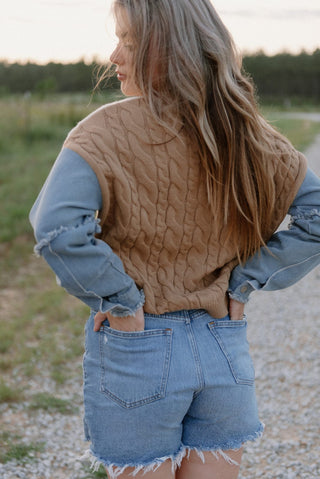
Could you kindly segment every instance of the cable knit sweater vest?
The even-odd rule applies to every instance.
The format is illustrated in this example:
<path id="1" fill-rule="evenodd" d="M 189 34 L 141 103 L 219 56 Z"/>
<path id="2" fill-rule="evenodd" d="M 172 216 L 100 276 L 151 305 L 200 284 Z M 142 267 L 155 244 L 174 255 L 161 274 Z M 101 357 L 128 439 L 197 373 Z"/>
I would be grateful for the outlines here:
<path id="1" fill-rule="evenodd" d="M 102 191 L 103 207 L 100 213 L 102 232 L 100 236 L 122 260 L 126 273 L 132 277 L 139 288 L 143 288 L 146 298 L 145 311 L 156 314 L 183 309 L 204 309 L 217 318 L 227 315 L 227 289 L 231 271 L 237 263 L 235 252 L 225 241 L 225 230 L 217 223 L 208 206 L 204 174 L 195 150 L 187 138 L 173 138 L 154 119 L 144 101 L 139 98 L 132 98 L 101 107 L 78 124 L 69 134 L 64 145 L 82 156 L 96 173 Z M 273 225 L 269 227 L 270 234 L 275 231 L 283 219 L 303 180 L 306 170 L 306 162 L 302 154 L 292 150 L 279 152 L 279 157 L 271 159 L 268 167 L 274 176 L 277 199 Z"/>

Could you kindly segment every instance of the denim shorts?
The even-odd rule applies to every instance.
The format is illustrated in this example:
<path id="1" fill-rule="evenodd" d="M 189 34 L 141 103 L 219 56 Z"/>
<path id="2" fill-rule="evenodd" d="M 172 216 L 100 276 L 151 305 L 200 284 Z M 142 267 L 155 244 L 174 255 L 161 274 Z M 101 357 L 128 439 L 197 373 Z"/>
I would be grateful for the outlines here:
<path id="1" fill-rule="evenodd" d="M 263 427 L 258 418 L 254 384 L 254 370 L 246 337 L 247 319 L 235 321 L 228 318 L 214 319 L 203 309 L 168 313 L 160 315 L 145 314 L 145 330 L 140 332 L 125 332 L 111 329 L 106 320 L 99 332 L 93 332 L 94 312 L 86 324 L 86 346 L 84 358 L 84 372 L 85 438 L 92 443 L 90 451 L 94 466 L 102 464 L 106 467 L 110 477 L 116 477 L 126 467 L 149 470 L 158 466 L 167 459 L 171 459 L 173 468 L 179 466 L 181 460 L 189 450 L 210 451 L 215 455 L 231 449 L 239 449 L 245 441 L 257 439 L 262 433 Z"/>

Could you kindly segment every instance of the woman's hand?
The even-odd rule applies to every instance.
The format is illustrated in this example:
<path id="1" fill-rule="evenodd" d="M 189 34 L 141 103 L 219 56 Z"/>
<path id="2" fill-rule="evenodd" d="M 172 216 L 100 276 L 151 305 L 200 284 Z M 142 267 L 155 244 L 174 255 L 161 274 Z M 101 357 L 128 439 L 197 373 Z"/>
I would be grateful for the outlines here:
<path id="1" fill-rule="evenodd" d="M 144 316 L 144 312 L 142 307 L 136 311 L 135 316 L 120 317 L 116 317 L 109 313 L 103 313 L 99 312 L 95 315 L 94 320 L 94 331 L 97 332 L 99 331 L 103 322 L 107 319 L 111 328 L 117 330 L 130 332 L 137 331 L 143 331 L 145 326 Z"/>
<path id="2" fill-rule="evenodd" d="M 243 319 L 245 304 L 230 298 L 229 301 L 229 315 L 231 320 L 241 320 Z"/>

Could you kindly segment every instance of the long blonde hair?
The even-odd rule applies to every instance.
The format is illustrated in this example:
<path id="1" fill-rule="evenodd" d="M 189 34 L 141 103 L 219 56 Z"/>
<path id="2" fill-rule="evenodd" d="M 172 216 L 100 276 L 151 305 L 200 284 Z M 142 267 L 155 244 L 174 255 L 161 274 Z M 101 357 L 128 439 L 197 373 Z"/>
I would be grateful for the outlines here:
<path id="1" fill-rule="evenodd" d="M 122 7 L 126 9 L 131 27 L 130 36 L 136 44 L 134 63 L 136 82 L 155 116 L 161 122 L 168 116 L 181 118 L 185 133 L 196 142 L 203 167 L 206 175 L 208 198 L 213 213 L 227 232 L 227 240 L 232 242 L 239 261 L 244 261 L 265 243 L 267 227 L 271 221 L 275 198 L 273 179 L 267 169 L 267 158 L 278 153 L 276 142 L 289 143 L 260 116 L 256 103 L 252 81 L 241 71 L 241 61 L 231 36 L 209 0 L 115 0 L 114 8 Z"/>

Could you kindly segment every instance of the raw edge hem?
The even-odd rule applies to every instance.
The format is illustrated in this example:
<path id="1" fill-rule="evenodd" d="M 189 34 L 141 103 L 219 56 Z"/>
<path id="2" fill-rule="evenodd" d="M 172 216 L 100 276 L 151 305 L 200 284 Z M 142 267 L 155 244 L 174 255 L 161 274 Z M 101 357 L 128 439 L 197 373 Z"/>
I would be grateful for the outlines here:
<path id="1" fill-rule="evenodd" d="M 102 464 L 104 466 L 110 479 L 116 479 L 120 475 L 128 468 L 135 468 L 129 475 L 135 476 L 141 471 L 143 470 L 143 473 L 152 472 L 156 471 L 165 461 L 170 460 L 172 461 L 172 472 L 174 473 L 177 468 L 181 465 L 182 460 L 187 453 L 187 448 L 183 447 L 175 454 L 155 459 L 154 461 L 144 464 L 138 464 L 129 463 L 123 466 L 118 465 L 105 460 L 95 455 L 91 449 L 88 449 L 80 459 L 81 461 L 90 460 L 91 462 L 91 468 L 93 472 L 97 472 Z"/>
<path id="2" fill-rule="evenodd" d="M 250 434 L 240 441 L 240 440 L 231 441 L 222 445 L 219 445 L 219 447 L 197 447 L 185 445 L 185 449 L 187 450 L 187 457 L 189 457 L 191 451 L 195 451 L 204 464 L 205 462 L 204 452 L 210 452 L 217 460 L 221 456 L 227 463 L 237 466 L 241 465 L 227 455 L 225 451 L 239 451 L 243 447 L 245 443 L 250 441 L 252 442 L 257 440 L 261 438 L 265 427 L 264 423 L 260 423 L 260 427 L 254 434 Z"/>
<path id="3" fill-rule="evenodd" d="M 97 472 L 102 464 L 104 466 L 110 479 L 116 479 L 120 475 L 128 468 L 135 468 L 130 474 L 134 477 L 141 471 L 144 473 L 156 471 L 166 460 L 171 460 L 173 473 L 179 468 L 184 457 L 189 457 L 191 451 L 195 451 L 203 462 L 205 462 L 204 452 L 211 452 L 216 459 L 222 458 L 228 463 L 235 466 L 239 466 L 239 464 L 229 456 L 225 451 L 231 450 L 236 451 L 240 449 L 246 442 L 258 440 L 262 435 L 264 430 L 264 424 L 260 422 L 260 426 L 256 433 L 247 436 L 242 440 L 231 441 L 218 447 L 196 447 L 189 445 L 182 445 L 179 451 L 175 454 L 162 457 L 145 464 L 138 464 L 128 463 L 125 465 L 118 465 L 109 461 L 106 461 L 94 454 L 92 450 L 88 449 L 80 459 L 81 461 L 90 460 L 92 472 Z"/>

